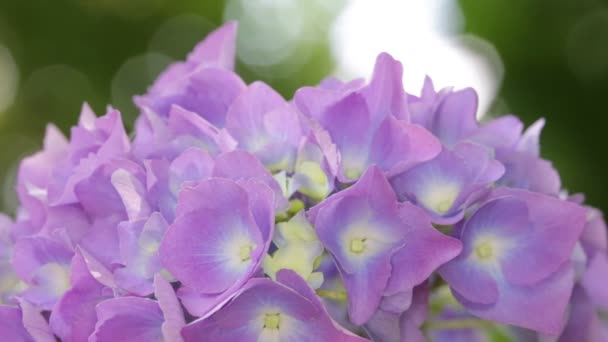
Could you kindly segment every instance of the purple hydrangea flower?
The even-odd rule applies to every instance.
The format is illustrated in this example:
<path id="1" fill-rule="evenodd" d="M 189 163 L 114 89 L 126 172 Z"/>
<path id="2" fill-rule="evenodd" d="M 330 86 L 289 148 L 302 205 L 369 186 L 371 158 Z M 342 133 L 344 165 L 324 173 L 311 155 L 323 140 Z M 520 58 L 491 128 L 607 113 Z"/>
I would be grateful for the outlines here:
<path id="1" fill-rule="evenodd" d="M 409 307 L 405 312 L 398 313 L 382 310 L 378 310 L 365 326 L 367 333 L 374 341 L 393 342 L 407 341 L 418 342 L 422 342 L 427 340 L 420 328 L 426 320 L 428 315 L 428 304 L 429 290 L 426 284 L 421 284 L 414 289 Z"/>
<path id="2" fill-rule="evenodd" d="M 96 271 L 94 267 L 88 264 L 80 251 L 72 258 L 70 277 L 71 286 L 54 306 L 51 313 L 49 320 L 50 325 L 54 334 L 65 341 L 78 341 L 85 340 L 90 336 L 94 329 L 97 319 L 95 311 L 96 305 L 105 300 L 113 298 L 115 292 L 110 288 L 105 286 L 100 281 L 103 275 Z"/>
<path id="3" fill-rule="evenodd" d="M 218 341 L 264 341 L 269 340 L 284 341 L 365 341 L 336 325 L 331 319 L 317 296 L 297 274 L 289 271 L 280 271 L 275 282 L 265 279 L 252 279 L 245 284 L 235 299 L 228 304 L 225 308 L 206 319 L 193 322 L 182 331 L 185 341 L 198 341 L 206 339 Z"/>
<path id="4" fill-rule="evenodd" d="M 433 133 L 445 146 L 452 147 L 475 132 L 478 127 L 476 116 L 478 101 L 477 93 L 471 88 L 455 91 L 450 88 L 443 89 L 438 92 L 435 91 L 431 79 L 426 77 L 420 97 L 410 95 L 408 98 L 408 107 L 412 122 L 421 125 Z"/>
<path id="5" fill-rule="evenodd" d="M 554 334 L 558 332 L 573 284 L 573 273 L 569 263 L 571 254 L 584 226 L 586 210 L 574 204 L 550 197 L 521 190 L 497 189 L 490 198 L 473 213 L 455 233 L 463 243 L 463 251 L 459 256 L 440 268 L 439 273 L 449 284 L 455 296 L 472 313 L 483 318 Z M 545 310 L 550 306 L 552 310 Z"/>
<path id="6" fill-rule="evenodd" d="M 350 319 L 356 324 L 361 325 L 368 321 L 384 300 L 391 301 L 391 297 L 411 290 L 426 279 L 437 267 L 455 257 L 460 251 L 460 242 L 443 235 L 434 229 L 424 214 L 412 205 L 398 203 L 396 196 L 379 167 L 371 166 L 355 185 L 330 197 L 314 208 L 310 214 L 320 240 L 332 255 L 343 278 L 348 297 Z"/>
<path id="7" fill-rule="evenodd" d="M 159 251 L 162 265 L 186 287 L 180 294 L 188 310 L 195 315 L 202 316 L 235 294 L 245 282 L 257 272 L 270 243 L 274 226 L 274 197 L 271 189 L 262 182 L 254 180 L 237 182 L 221 178 L 211 178 L 181 192 L 178 201 L 176 219 L 169 227 L 161 243 Z"/>
<path id="8" fill-rule="evenodd" d="M 16 189 L 20 204 L 14 219 L 0 215 L 0 341 L 200 341 L 296 340 L 301 341 L 374 341 L 473 340 L 483 338 L 487 331 L 508 331 L 511 338 L 533 338 L 545 341 L 602 340 L 608 330 L 602 315 L 608 306 L 608 232 L 600 211 L 583 206 L 583 195 L 567 196 L 551 163 L 540 157 L 541 119 L 524 132 L 521 120 L 509 115 L 483 124 L 476 122 L 477 96 L 473 89 L 435 91 L 428 77 L 419 97 L 406 93 L 402 87 L 402 65 L 385 52 L 379 55 L 370 81 L 325 79 L 318 86 L 299 89 L 293 99 L 285 99 L 268 85 L 258 81 L 247 85 L 233 72 L 237 23 L 227 23 L 202 41 L 184 61 L 170 65 L 144 95 L 134 98 L 140 112 L 132 139 L 127 135 L 119 112 L 111 107 L 99 119 L 86 103 L 67 140 L 54 126 L 48 125 L 43 150 L 21 161 Z"/>
<path id="9" fill-rule="evenodd" d="M 169 283 L 160 276 L 156 276 L 154 283 L 156 300 L 138 297 L 122 297 L 110 299 L 102 302 L 96 306 L 97 323 L 94 331 L 88 339 L 92 342 L 117 341 L 155 341 L 159 340 L 179 342 L 183 341 L 180 334 L 181 329 L 185 324 L 183 313 L 173 289 Z"/>
<path id="10" fill-rule="evenodd" d="M 405 109 L 403 99 L 404 93 L 399 80 L 397 88 L 394 80 L 401 79 L 401 65 L 387 54 L 381 54 L 378 58 L 370 85 L 356 90 L 342 89 L 338 91 L 319 88 L 303 88 L 296 93 L 295 101 L 301 111 L 318 122 L 321 129 L 327 131 L 337 148 L 341 161 L 337 178 L 343 182 L 351 182 L 359 178 L 370 165 L 376 164 L 384 171 L 392 174 L 433 158 L 440 152 L 440 144 L 434 136 L 420 126 L 398 119 L 406 114 L 401 114 Z"/>
<path id="11" fill-rule="evenodd" d="M 41 237 L 25 237 L 19 239 L 14 246 L 13 265 L 17 274 L 28 286 L 21 296 L 41 308 L 50 310 L 58 299 L 70 288 L 70 267 L 72 256 L 72 252 L 61 244 L 50 239 Z"/>
<path id="12" fill-rule="evenodd" d="M 231 105 L 226 116 L 226 129 L 238 143 L 238 148 L 248 151 L 257 157 L 270 171 L 293 171 L 296 154 L 302 135 L 299 120 L 296 112 L 279 94 L 267 85 L 261 82 L 255 82 L 239 95 Z"/>
<path id="13" fill-rule="evenodd" d="M 220 127 L 224 125 L 227 111 L 229 106 L 245 87 L 243 81 L 233 72 L 235 55 L 237 23 L 228 23 L 213 32 L 190 53 L 186 61 L 173 64 L 164 71 L 150 88 L 147 94 L 135 98 L 135 103 L 144 111 L 149 109 L 161 116 L 168 116 L 172 106 L 177 104 L 187 110 L 197 113 L 211 123 Z"/>
<path id="14" fill-rule="evenodd" d="M 467 142 L 457 144 L 452 150 L 446 148 L 434 159 L 413 168 L 392 178 L 391 182 L 401 200 L 408 200 L 427 210 L 434 223 L 441 224 L 452 224 L 461 220 L 467 208 L 478 199 L 489 186 L 503 175 L 504 171 L 502 164 L 492 158 L 490 150 L 483 146 Z"/>
<path id="15" fill-rule="evenodd" d="M 4 341 L 46 342 L 53 342 L 55 339 L 46 321 L 38 309 L 27 301 L 20 301 L 19 307 L 0 305 L 0 339 Z"/>

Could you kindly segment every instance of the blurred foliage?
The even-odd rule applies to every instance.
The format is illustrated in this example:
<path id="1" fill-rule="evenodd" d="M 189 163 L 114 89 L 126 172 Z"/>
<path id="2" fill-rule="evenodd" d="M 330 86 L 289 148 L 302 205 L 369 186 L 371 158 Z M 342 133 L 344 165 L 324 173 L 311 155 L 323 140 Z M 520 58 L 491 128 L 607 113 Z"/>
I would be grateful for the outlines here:
<path id="1" fill-rule="evenodd" d="M 175 0 L 30 0 L 16 1 L 0 0 L 0 44 L 9 48 L 19 68 L 20 82 L 16 102 L 4 113 L 0 113 L 0 179 L 9 179 L 14 172 L 18 158 L 39 148 L 46 123 L 53 122 L 67 133 L 76 120 L 83 101 L 88 101 L 99 114 L 109 103 L 122 110 L 129 127 L 137 113 L 130 101 L 131 95 L 144 92 L 160 70 L 172 60 L 182 59 L 192 46 L 230 15 L 224 15 L 225 1 Z M 565 187 L 575 192 L 584 191 L 590 203 L 608 210 L 608 181 L 604 177 L 605 155 L 603 138 L 605 118 L 604 97 L 608 96 L 608 3 L 597 0 L 459 0 L 466 18 L 466 32 L 480 36 L 495 44 L 506 70 L 497 108 L 507 108 L 521 117 L 528 124 L 540 117 L 547 117 L 548 123 L 543 135 L 543 152 L 545 157 L 552 159 L 562 175 Z M 268 66 L 237 65 L 238 72 L 248 82 L 258 79 L 268 82 L 289 99 L 297 87 L 316 83 L 333 69 L 327 35 L 329 25 L 345 2 L 294 1 L 301 14 L 306 39 L 300 40 L 287 60 Z M 11 183 L 3 187 L 2 201 L 6 209 L 11 209 Z M 269 16 L 260 20 L 282 20 Z"/>
<path id="2" fill-rule="evenodd" d="M 508 108 L 528 124 L 541 117 L 548 119 L 542 137 L 542 154 L 552 161 L 561 174 L 563 186 L 572 192 L 585 192 L 588 204 L 608 210 L 608 180 L 606 176 L 607 157 L 605 137 L 608 112 L 605 102 L 608 95 L 608 1 L 590 0 L 459 0 L 466 18 L 466 31 L 486 39 L 494 44 L 505 64 L 505 76 L 500 94 L 500 100 L 507 104 Z"/>
<path id="3" fill-rule="evenodd" d="M 68 134 L 70 126 L 75 125 L 83 101 L 87 101 L 100 115 L 109 103 L 122 111 L 125 124 L 130 128 L 137 113 L 131 101 L 132 95 L 143 93 L 163 68 L 173 60 L 180 60 L 208 33 L 224 21 L 224 1 L 116 0 L 29 0 L 25 1 L 0 1 L 0 46 L 8 47 L 17 63 L 21 78 L 17 99 L 9 110 L 0 114 L 0 178 L 10 183 L 0 182 L 3 193 L 0 202 L 6 210 L 12 210 L 11 203 L 15 203 L 12 181 L 18 159 L 39 149 L 46 124 L 52 122 Z M 332 69 L 327 39 L 327 29 L 340 5 L 332 5 L 329 12 L 319 7 L 320 1 L 298 2 L 308 17 L 310 34 L 316 38 L 299 42 L 294 52 L 307 57 L 286 76 L 285 70 L 293 65 L 279 63 L 265 69 L 249 67 L 241 63 L 237 66 L 238 73 L 248 82 L 260 79 L 269 83 L 289 98 L 298 86 L 315 84 Z"/>

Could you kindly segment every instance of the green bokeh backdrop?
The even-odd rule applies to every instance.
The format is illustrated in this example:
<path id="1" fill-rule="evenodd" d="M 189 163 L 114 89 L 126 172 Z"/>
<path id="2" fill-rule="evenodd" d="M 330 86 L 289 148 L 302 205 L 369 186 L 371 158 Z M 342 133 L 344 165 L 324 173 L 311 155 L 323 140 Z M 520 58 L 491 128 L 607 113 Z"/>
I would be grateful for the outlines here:
<path id="1" fill-rule="evenodd" d="M 137 112 L 128 101 L 131 93 L 141 93 L 163 67 L 172 59 L 181 59 L 194 43 L 223 21 L 224 1 L 114 0 L 65 0 L 55 1 L 35 0 L 13 1 L 0 1 L 0 43 L 10 49 L 19 68 L 20 84 L 16 102 L 0 116 L 0 179 L 11 179 L 18 158 L 39 148 L 45 125 L 51 121 L 66 132 L 76 121 L 83 100 L 89 102 L 97 112 L 102 112 L 110 102 L 124 112 L 126 124 L 130 125 Z M 606 1 L 582 0 L 460 0 L 465 19 L 465 31 L 482 37 L 494 44 L 503 60 L 505 75 L 496 108 L 507 108 L 529 124 L 542 115 L 548 122 L 543 135 L 543 155 L 554 161 L 561 174 L 565 187 L 574 192 L 586 192 L 589 204 L 608 210 L 608 182 L 605 176 L 605 148 L 606 99 L 608 95 L 608 5 Z M 314 84 L 333 69 L 326 34 L 333 15 L 340 11 L 341 5 L 333 5 L 331 13 L 319 11 L 312 2 L 302 2 L 302 14 L 307 21 L 314 20 L 316 40 L 302 42 L 300 49 L 309 53 L 304 65 L 282 77 L 288 65 L 275 66 L 262 73 L 240 64 L 238 70 L 246 81 L 263 79 L 289 98 L 298 86 Z M 186 24 L 172 36 L 158 34 L 158 27 L 175 17 L 186 18 Z M 10 183 L 5 188 L 1 201 L 6 210 L 13 210 Z M 153 53 L 132 60 L 129 68 L 121 67 L 128 59 L 145 53 Z"/>

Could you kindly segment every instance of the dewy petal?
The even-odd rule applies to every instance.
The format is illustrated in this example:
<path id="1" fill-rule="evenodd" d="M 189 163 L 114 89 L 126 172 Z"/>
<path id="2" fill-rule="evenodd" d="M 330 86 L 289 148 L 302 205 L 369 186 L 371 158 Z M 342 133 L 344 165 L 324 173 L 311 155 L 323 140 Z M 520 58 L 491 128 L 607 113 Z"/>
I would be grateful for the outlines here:
<path id="1" fill-rule="evenodd" d="M 234 182 L 226 179 L 214 178 L 202 182 L 191 190 L 182 192 L 178 201 L 177 217 L 164 236 L 159 251 L 163 266 L 185 285 L 203 293 L 214 294 L 223 292 L 236 282 L 250 274 L 263 253 L 264 241 L 252 213 L 247 192 Z"/>

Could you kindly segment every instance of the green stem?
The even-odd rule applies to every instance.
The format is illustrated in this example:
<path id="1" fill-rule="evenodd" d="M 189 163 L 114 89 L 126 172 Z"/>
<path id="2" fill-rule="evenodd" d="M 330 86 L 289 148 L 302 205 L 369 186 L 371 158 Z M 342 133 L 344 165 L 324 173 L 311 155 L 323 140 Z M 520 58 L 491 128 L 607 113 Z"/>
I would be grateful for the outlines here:
<path id="1" fill-rule="evenodd" d="M 316 290 L 317 295 L 324 298 L 329 299 L 336 301 L 341 301 L 346 302 L 347 300 L 347 295 L 345 291 L 341 291 L 321 290 Z"/>

